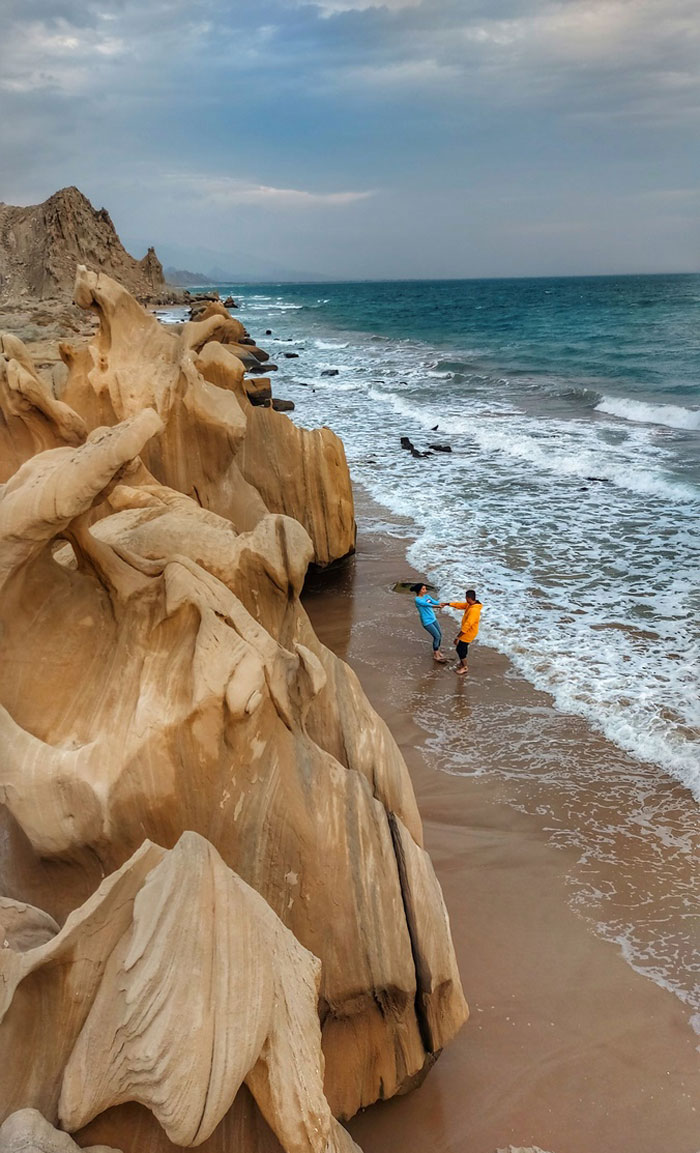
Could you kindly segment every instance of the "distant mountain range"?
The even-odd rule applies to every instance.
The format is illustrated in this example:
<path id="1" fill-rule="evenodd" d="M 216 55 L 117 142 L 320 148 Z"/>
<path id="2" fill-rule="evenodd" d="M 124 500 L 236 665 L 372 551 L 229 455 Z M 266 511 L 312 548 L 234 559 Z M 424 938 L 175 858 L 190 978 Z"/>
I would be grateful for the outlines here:
<path id="1" fill-rule="evenodd" d="M 202 286 L 206 286 L 216 283 L 222 283 L 222 280 L 217 280 L 212 276 L 208 277 L 201 273 L 192 271 L 185 269 L 179 269 L 168 265 L 164 270 L 164 275 L 168 284 L 179 287 Z"/>
<path id="2" fill-rule="evenodd" d="M 235 253 L 202 247 L 158 240 L 157 248 L 164 262 L 166 278 L 169 283 L 186 286 L 194 286 L 248 283 L 295 282 L 316 282 L 330 279 L 311 270 L 285 266 L 242 251 Z M 141 238 L 129 236 L 127 242 L 132 250 L 138 251 L 142 244 Z"/>

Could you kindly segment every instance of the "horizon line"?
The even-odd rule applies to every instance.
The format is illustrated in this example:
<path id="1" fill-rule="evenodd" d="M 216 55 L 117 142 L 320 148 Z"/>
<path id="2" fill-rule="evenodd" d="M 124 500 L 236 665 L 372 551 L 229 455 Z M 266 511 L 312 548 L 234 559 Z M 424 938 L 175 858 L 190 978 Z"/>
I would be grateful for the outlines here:
<path id="1" fill-rule="evenodd" d="M 417 283 L 451 283 L 493 281 L 534 280 L 620 279 L 641 277 L 700 276 L 700 268 L 692 271 L 671 270 L 651 272 L 562 273 L 546 274 L 485 275 L 479 276 L 390 277 L 386 276 L 368 277 L 330 278 L 326 277 L 312 278 L 307 277 L 299 278 L 274 277 L 268 278 L 223 278 L 207 281 L 201 284 L 179 284 L 170 286 L 185 289 L 199 289 L 214 288 L 224 285 L 241 285 L 344 284 Z"/>

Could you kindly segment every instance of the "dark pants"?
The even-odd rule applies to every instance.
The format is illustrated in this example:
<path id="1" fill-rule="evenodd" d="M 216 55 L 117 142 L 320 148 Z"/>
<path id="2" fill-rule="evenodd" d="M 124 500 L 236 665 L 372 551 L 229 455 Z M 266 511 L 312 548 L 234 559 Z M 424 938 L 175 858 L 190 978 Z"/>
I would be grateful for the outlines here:
<path id="1" fill-rule="evenodd" d="M 462 661 L 467 658 L 468 650 L 468 642 L 458 641 L 456 643 L 456 650 L 458 658 Z"/>
<path id="2" fill-rule="evenodd" d="M 433 639 L 433 651 L 438 651 L 440 647 L 442 639 L 441 629 L 439 625 L 436 621 L 429 624 L 424 624 L 423 626 Z"/>

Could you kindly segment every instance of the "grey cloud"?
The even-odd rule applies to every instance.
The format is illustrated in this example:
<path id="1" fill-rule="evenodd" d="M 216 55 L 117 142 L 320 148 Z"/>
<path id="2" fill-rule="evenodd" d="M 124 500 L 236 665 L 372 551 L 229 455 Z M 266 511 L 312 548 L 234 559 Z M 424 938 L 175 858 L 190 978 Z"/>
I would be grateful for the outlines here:
<path id="1" fill-rule="evenodd" d="M 0 55 L 0 199 L 22 202 L 41 199 L 62 184 L 76 183 L 99 204 L 107 204 L 121 229 L 148 240 L 216 247 L 218 237 L 242 237 L 244 249 L 292 268 L 316 269 L 331 275 L 453 275 L 545 269 L 567 271 L 566 260 L 605 263 L 609 251 L 628 266 L 640 244 L 664 267 L 689 256 L 680 234 L 693 229 L 693 198 L 676 209 L 654 189 L 696 187 L 700 43 L 695 0 L 399 0 L 382 4 L 361 0 L 238 0 L 234 6 L 225 0 L 5 0 Z"/>

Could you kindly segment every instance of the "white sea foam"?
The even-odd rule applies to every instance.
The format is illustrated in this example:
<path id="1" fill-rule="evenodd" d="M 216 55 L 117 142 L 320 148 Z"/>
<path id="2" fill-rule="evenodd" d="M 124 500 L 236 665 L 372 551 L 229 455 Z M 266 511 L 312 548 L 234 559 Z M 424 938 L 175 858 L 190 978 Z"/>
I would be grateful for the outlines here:
<path id="1" fill-rule="evenodd" d="M 535 410 L 516 382 L 474 374 L 461 385 L 446 375 L 427 376 L 459 361 L 461 353 L 428 356 L 419 341 L 347 340 L 306 313 L 299 336 L 307 341 L 303 361 L 285 366 L 314 387 L 295 388 L 295 420 L 310 427 L 328 423 L 343 439 L 352 472 L 387 509 L 414 522 L 418 539 L 414 560 L 448 584 L 461 579 L 465 560 L 493 608 L 484 620 L 484 639 L 504 651 L 536 686 L 550 692 L 561 709 L 582 715 L 623 749 L 657 765 L 697 789 L 697 757 L 691 746 L 693 684 L 685 622 L 692 618 L 691 589 L 677 570 L 678 556 L 690 556 L 689 508 L 700 492 L 673 475 L 667 444 L 646 425 L 629 423 L 624 441 L 611 443 L 601 435 L 605 421 L 558 416 L 548 410 L 545 395 Z M 410 435 L 419 449 L 426 448 L 437 424 L 439 438 L 448 437 L 454 452 L 418 461 L 398 447 L 401 435 Z M 604 630 L 593 631 L 577 606 L 594 589 Z M 658 588 L 655 620 L 644 617 L 644 597 L 632 595 L 638 584 Z M 527 629 L 512 608 L 527 603 Z M 338 368 L 339 376 L 320 376 L 328 368 Z M 512 403 L 513 396 L 523 397 L 524 409 Z M 285 301 L 279 297 L 268 300 L 266 307 Z"/>
<path id="2" fill-rule="evenodd" d="M 667 479 L 659 473 L 650 471 L 646 462 L 639 464 L 629 449 L 619 450 L 617 456 L 611 456 L 608 445 L 603 449 L 592 441 L 589 426 L 580 425 L 578 444 L 568 428 L 564 436 L 558 436 L 556 432 L 534 436 L 530 433 L 498 425 L 472 423 L 467 430 L 484 450 L 501 454 L 532 464 L 544 471 L 565 477 L 586 480 L 592 476 L 638 494 L 658 497 L 684 503 L 700 500 L 700 492 L 693 486 Z"/>
<path id="3" fill-rule="evenodd" d="M 162 324 L 167 325 L 185 322 L 189 317 L 189 306 L 170 306 L 172 307 L 159 308 L 154 310 L 154 314 Z"/>
<path id="4" fill-rule="evenodd" d="M 637 423 L 661 425 L 672 428 L 694 431 L 700 430 L 700 410 L 665 404 L 652 404 L 629 398 L 620 398 L 604 396 L 595 407 L 596 411 Z"/>
<path id="5" fill-rule="evenodd" d="M 600 445 L 591 425 L 570 421 L 558 431 L 551 425 L 534 426 L 531 418 L 523 417 L 522 421 L 504 423 L 502 417 L 522 417 L 520 410 L 494 400 L 472 400 L 464 407 L 468 414 L 456 415 L 446 406 L 427 407 L 388 391 L 370 387 L 369 394 L 374 400 L 387 404 L 396 412 L 409 418 L 425 430 L 432 430 L 437 424 L 441 432 L 470 438 L 483 450 L 536 466 L 540 470 L 584 481 L 592 476 L 641 495 L 655 496 L 679 502 L 700 501 L 700 491 L 692 486 L 666 478 L 660 472 L 650 472 L 647 461 L 639 464 L 636 441 L 612 454 L 609 445 Z"/>
<path id="6" fill-rule="evenodd" d="M 247 302 L 247 308 L 256 311 L 264 312 L 272 310 L 275 311 L 292 311 L 301 309 L 305 306 L 294 303 L 275 302 L 259 303 L 255 303 Z"/>

